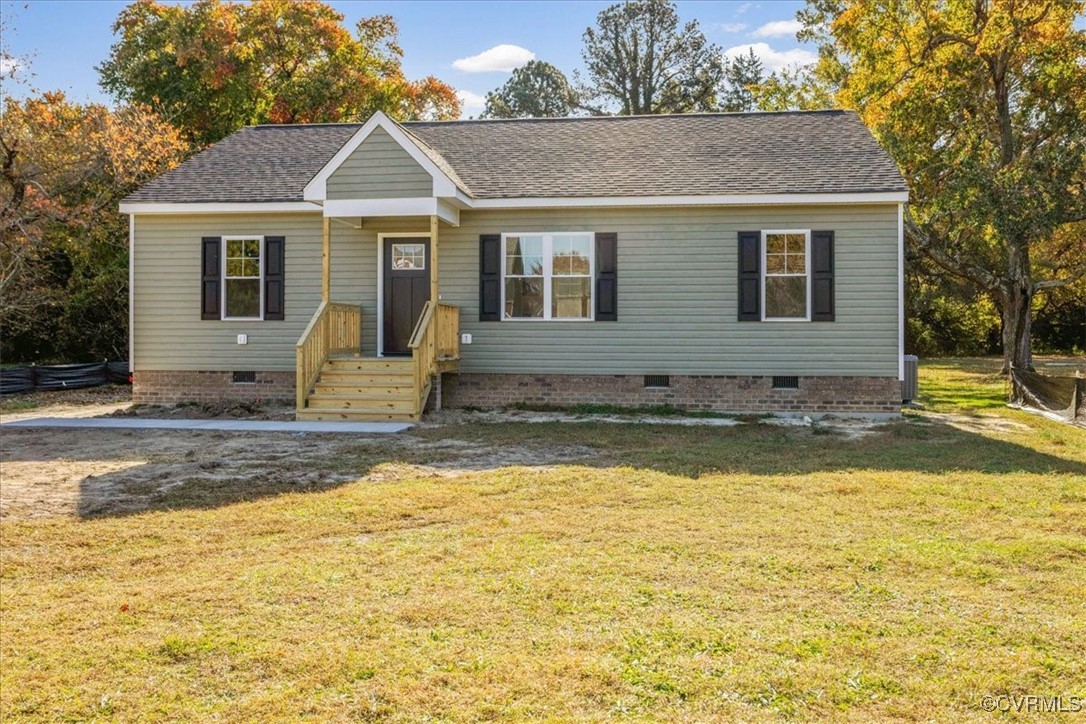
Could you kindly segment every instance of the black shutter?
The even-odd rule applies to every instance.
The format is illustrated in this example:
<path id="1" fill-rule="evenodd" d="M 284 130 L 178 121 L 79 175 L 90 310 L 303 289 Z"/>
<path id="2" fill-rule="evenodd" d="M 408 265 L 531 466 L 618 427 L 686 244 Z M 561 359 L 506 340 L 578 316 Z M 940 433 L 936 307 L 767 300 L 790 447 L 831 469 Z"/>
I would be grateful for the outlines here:
<path id="1" fill-rule="evenodd" d="M 756 231 L 738 233 L 738 269 L 739 273 L 738 288 L 738 321 L 760 321 L 761 317 L 760 289 L 761 233 Z"/>
<path id="2" fill-rule="evenodd" d="M 597 232 L 595 236 L 596 246 L 596 300 L 595 321 L 617 321 L 617 234 L 612 232 Z"/>
<path id="3" fill-rule="evenodd" d="M 265 311 L 264 320 L 284 320 L 285 304 L 285 288 L 284 284 L 285 270 L 285 238 L 281 236 L 267 236 L 265 240 L 265 280 L 264 289 L 265 297 L 264 306 Z"/>
<path id="4" fill-rule="evenodd" d="M 812 251 L 811 255 L 812 263 L 811 275 L 812 291 L 812 310 L 811 317 L 812 321 L 835 321 L 834 276 L 834 231 L 813 231 L 811 236 L 812 242 Z"/>
<path id="5" fill-rule="evenodd" d="M 222 244 L 221 237 L 203 237 L 202 242 L 202 286 L 201 297 L 202 301 L 201 316 L 202 320 L 216 320 L 221 319 L 220 305 L 221 299 L 221 261 L 220 257 Z"/>
<path id="6" fill-rule="evenodd" d="M 500 321 L 501 317 L 501 234 L 480 235 L 480 269 L 479 316 L 480 321 Z"/>

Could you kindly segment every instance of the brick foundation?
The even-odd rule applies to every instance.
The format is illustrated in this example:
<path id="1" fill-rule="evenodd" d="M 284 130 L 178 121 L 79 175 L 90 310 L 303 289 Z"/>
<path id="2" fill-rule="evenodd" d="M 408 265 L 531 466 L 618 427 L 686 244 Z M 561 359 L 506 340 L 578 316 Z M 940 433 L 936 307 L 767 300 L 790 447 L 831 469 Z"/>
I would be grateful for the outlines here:
<path id="1" fill-rule="evenodd" d="M 293 404 L 295 399 L 295 373 L 282 371 L 268 372 L 256 372 L 256 383 L 234 383 L 233 372 L 211 371 L 136 371 L 133 375 L 132 397 L 135 404 L 167 404 L 189 402 L 241 401 L 280 404 Z"/>
<path id="2" fill-rule="evenodd" d="M 490 408 L 507 406 L 519 403 L 567 407 L 578 404 L 604 404 L 631 407 L 665 405 L 693 411 L 712 411 L 742 413 L 824 414 L 831 413 L 890 415 L 901 414 L 901 385 L 895 377 L 799 377 L 799 389 L 773 389 L 771 376 L 671 376 L 668 388 L 646 388 L 641 375 L 583 375 L 469 374 L 444 375 L 442 394 L 444 406 Z"/>

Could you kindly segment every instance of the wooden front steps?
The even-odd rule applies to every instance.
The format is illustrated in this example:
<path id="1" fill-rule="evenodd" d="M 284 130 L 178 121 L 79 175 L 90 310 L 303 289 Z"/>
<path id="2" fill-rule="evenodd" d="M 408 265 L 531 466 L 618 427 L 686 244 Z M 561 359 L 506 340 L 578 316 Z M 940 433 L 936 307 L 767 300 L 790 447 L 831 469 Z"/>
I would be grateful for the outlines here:
<path id="1" fill-rule="evenodd" d="M 413 363 L 411 358 L 383 358 L 333 357 L 326 361 L 308 399 L 306 408 L 296 412 L 296 419 L 311 421 L 373 421 L 414 422 L 418 420 L 415 410 Z"/>

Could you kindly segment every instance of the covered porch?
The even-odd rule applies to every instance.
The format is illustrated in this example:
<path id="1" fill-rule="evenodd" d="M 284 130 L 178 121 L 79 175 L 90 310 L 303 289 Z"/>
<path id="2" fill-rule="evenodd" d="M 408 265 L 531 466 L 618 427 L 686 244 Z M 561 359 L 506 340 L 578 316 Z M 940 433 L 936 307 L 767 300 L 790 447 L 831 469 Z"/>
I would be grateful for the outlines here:
<path id="1" fill-rule="evenodd" d="M 332 298 L 332 278 L 336 255 L 332 240 L 333 224 L 379 224 L 379 217 L 331 216 L 326 205 L 322 226 L 321 302 L 296 344 L 296 418 L 302 420 L 383 421 L 419 421 L 432 390 L 435 376 L 459 369 L 459 307 L 439 301 L 440 224 L 459 220 L 444 214 L 397 216 L 400 220 L 409 219 L 412 231 L 378 234 L 377 302 L 368 315 L 363 305 Z M 377 339 L 373 354 L 363 355 L 364 331 Z M 395 210 L 396 203 L 386 205 L 387 213 Z"/>

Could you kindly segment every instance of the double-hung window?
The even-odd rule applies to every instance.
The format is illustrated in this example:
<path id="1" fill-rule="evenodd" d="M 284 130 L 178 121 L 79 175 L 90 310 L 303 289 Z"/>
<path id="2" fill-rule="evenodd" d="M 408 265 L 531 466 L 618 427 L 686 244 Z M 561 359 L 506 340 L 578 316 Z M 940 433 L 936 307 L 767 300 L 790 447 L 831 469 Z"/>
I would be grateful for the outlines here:
<path id="1" fill-rule="evenodd" d="M 762 231 L 763 266 L 763 304 L 762 317 L 766 320 L 810 320 L 810 303 L 809 258 L 811 234 L 809 230 Z"/>
<path id="2" fill-rule="evenodd" d="M 223 274 L 222 299 L 223 319 L 264 319 L 264 301 L 262 292 L 264 271 L 263 254 L 264 240 L 262 236 L 223 236 Z"/>
<path id="3" fill-rule="evenodd" d="M 503 268 L 502 301 L 503 319 L 592 320 L 593 314 L 594 235 L 590 232 L 503 234 Z"/>

